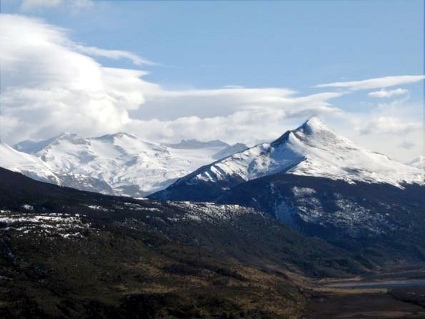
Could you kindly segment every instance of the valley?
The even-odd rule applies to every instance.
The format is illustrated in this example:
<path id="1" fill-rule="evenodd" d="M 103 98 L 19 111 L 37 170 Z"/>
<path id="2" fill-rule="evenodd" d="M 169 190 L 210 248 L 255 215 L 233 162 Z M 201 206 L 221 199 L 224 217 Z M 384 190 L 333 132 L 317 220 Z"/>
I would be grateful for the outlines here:
<path id="1" fill-rule="evenodd" d="M 357 277 L 352 280 L 325 280 L 317 282 L 314 289 L 310 291 L 309 303 L 306 319 L 361 318 L 374 318 L 378 319 L 391 318 L 425 318 L 425 279 L 425 269 L 423 264 L 418 265 L 406 265 L 394 267 L 389 271 L 379 272 L 371 274 L 366 277 L 362 278 Z"/>

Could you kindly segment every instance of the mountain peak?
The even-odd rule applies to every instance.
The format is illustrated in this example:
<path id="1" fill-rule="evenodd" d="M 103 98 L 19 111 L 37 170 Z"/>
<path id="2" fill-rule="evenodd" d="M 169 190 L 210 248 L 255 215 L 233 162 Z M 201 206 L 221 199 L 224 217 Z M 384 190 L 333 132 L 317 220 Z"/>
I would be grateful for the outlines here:
<path id="1" fill-rule="evenodd" d="M 404 184 L 424 184 L 423 174 L 419 169 L 405 165 L 380 154 L 362 148 L 354 142 L 332 130 L 318 116 L 312 116 L 297 129 L 288 131 L 276 140 L 270 143 L 263 143 L 204 167 L 180 180 L 178 186 L 185 182 L 189 185 L 195 185 L 202 182 L 212 183 L 219 182 L 222 187 L 227 187 L 225 183 L 231 186 L 232 183 L 237 184 L 242 182 L 276 174 L 285 174 L 320 177 L 335 180 L 343 180 L 349 183 L 361 182 L 372 183 L 386 183 L 402 188 Z"/>
<path id="2" fill-rule="evenodd" d="M 296 129 L 296 131 L 301 130 L 302 130 L 307 134 L 316 133 L 314 132 L 323 131 L 329 131 L 333 132 L 333 131 L 320 117 L 316 115 L 313 115 L 303 123 L 300 127 Z"/>
<path id="3" fill-rule="evenodd" d="M 28 154 L 17 150 L 2 142 L 0 142 L 0 166 L 9 170 L 23 173 L 28 176 L 34 179 L 47 182 L 59 184 L 59 180 L 57 176 L 39 159 Z"/>
<path id="4" fill-rule="evenodd" d="M 53 143 L 59 144 L 61 141 L 67 141 L 73 144 L 86 144 L 88 143 L 87 139 L 86 139 L 75 133 L 64 132 L 55 138 Z"/>
<path id="5" fill-rule="evenodd" d="M 56 137 L 56 139 L 66 138 L 79 137 L 79 135 L 65 131 L 66 132 L 63 132 Z"/>
<path id="6" fill-rule="evenodd" d="M 109 140 L 120 139 L 126 137 L 133 139 L 138 139 L 136 136 L 128 133 L 123 132 L 119 132 L 114 134 L 109 134 L 103 135 L 99 137 L 95 138 L 97 139 L 102 140 Z"/>
<path id="7" fill-rule="evenodd" d="M 316 115 L 313 115 L 307 119 L 303 124 L 294 130 L 290 130 L 286 132 L 281 136 L 270 144 L 274 147 L 276 147 L 287 143 L 291 135 L 301 139 L 310 138 L 312 135 L 318 138 L 322 135 L 328 138 L 331 136 L 335 137 L 339 136 L 323 121 L 322 121 L 320 117 Z"/>

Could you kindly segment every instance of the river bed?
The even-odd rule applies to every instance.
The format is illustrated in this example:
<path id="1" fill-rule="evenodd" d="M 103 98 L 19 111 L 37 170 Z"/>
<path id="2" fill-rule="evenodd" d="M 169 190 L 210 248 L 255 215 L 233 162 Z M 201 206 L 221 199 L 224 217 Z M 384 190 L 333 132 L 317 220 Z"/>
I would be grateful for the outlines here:
<path id="1" fill-rule="evenodd" d="M 349 289 L 392 289 L 396 288 L 419 287 L 425 287 L 425 279 L 401 279 L 399 280 L 375 281 L 356 281 L 342 282 L 334 283 L 326 285 L 327 287 Z"/>

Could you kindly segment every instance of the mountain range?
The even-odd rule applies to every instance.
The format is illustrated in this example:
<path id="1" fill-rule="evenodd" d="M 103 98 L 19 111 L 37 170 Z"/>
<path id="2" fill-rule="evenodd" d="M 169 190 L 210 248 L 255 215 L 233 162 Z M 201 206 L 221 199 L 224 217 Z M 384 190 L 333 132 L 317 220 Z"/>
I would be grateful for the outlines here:
<path id="1" fill-rule="evenodd" d="M 392 265 L 407 265 L 425 261 L 425 183 L 422 157 L 406 166 L 384 155 L 365 149 L 334 131 L 314 115 L 297 128 L 286 132 L 276 140 L 249 148 L 243 144 L 229 145 L 221 141 L 184 140 L 175 144 L 155 144 L 125 133 L 86 138 L 68 133 L 42 141 L 24 141 L 12 147 L 0 143 L 0 172 L 0 282 L 0 317 L 9 318 L 277 318 L 303 318 L 308 312 L 308 301 L 320 287 L 312 278 L 339 277 L 367 274 Z"/>
<path id="2" fill-rule="evenodd" d="M 417 169 L 398 162 L 384 155 L 364 149 L 348 139 L 337 134 L 315 115 L 297 129 L 287 132 L 273 142 L 261 144 L 208 165 L 181 179 L 175 185 L 182 183 L 194 184 L 198 181 L 209 183 L 219 183 L 229 187 L 236 185 L 243 181 L 248 181 L 278 173 L 290 174 L 300 176 L 322 177 L 334 180 L 341 180 L 351 183 L 359 182 L 374 183 L 384 183 L 400 187 L 405 183 L 413 183 L 424 184 L 423 172 Z"/>
<path id="3" fill-rule="evenodd" d="M 308 235 L 321 237 L 332 243 L 345 247 L 355 246 L 360 251 L 370 245 L 370 238 L 375 238 L 375 242 L 384 245 L 384 250 L 392 250 L 398 237 L 404 235 L 404 253 L 425 256 L 425 243 L 422 235 L 425 224 L 425 182 L 423 170 L 397 162 L 387 156 L 364 149 L 348 139 L 339 135 L 317 117 L 313 116 L 295 130 L 288 131 L 275 141 L 258 145 L 203 167 L 178 180 L 167 188 L 150 196 L 154 199 L 237 204 L 250 207 L 267 212 L 284 223 Z"/>
<path id="4" fill-rule="evenodd" d="M 365 149 L 331 129 L 318 116 L 312 116 L 298 128 L 286 132 L 275 141 L 260 144 L 250 148 L 243 144 L 230 145 L 218 140 L 206 142 L 194 140 L 185 140 L 175 144 L 157 144 L 146 141 L 134 135 L 122 133 L 91 138 L 84 138 L 75 134 L 64 133 L 57 137 L 38 142 L 26 141 L 17 144 L 14 149 L 4 144 L 0 145 L 1 153 L 0 166 L 22 173 L 33 178 L 63 186 L 107 194 L 137 197 L 148 196 L 153 199 L 234 204 L 250 207 L 268 213 L 291 227 L 309 235 L 318 236 L 344 247 L 352 244 L 352 239 L 356 237 L 358 245 L 372 237 L 390 237 L 408 231 L 411 247 L 415 247 L 415 239 L 424 224 L 425 190 L 424 171 L 416 166 L 422 160 L 414 161 L 409 165 L 403 164 L 385 155 Z"/>
<path id="5" fill-rule="evenodd" d="M 148 196 L 153 199 L 221 203 L 247 206 L 266 212 L 290 226 L 308 235 L 319 236 L 331 241 L 342 243 L 351 238 L 368 238 L 372 236 L 387 236 L 408 230 L 413 235 L 411 230 L 423 225 L 424 189 L 424 171 L 420 169 L 421 157 L 408 165 L 398 162 L 385 155 L 367 150 L 332 130 L 318 116 L 312 116 L 298 128 L 288 131 L 274 141 L 260 144 L 250 148 L 239 143 L 232 146 L 218 140 L 206 142 L 194 140 L 185 140 L 175 144 L 155 144 L 130 134 L 120 133 L 91 138 L 84 138 L 75 134 L 64 133 L 57 137 L 38 142 L 26 141 L 16 144 L 13 149 L 5 144 L 0 144 L 0 166 L 22 173 L 32 178 L 58 185 L 107 194 L 137 197 Z"/>
<path id="6" fill-rule="evenodd" d="M 40 141 L 23 141 L 11 147 L 0 142 L 0 167 L 17 171 L 37 180 L 80 189 L 114 195 L 122 195 L 136 197 L 143 197 L 164 189 L 180 178 L 201 167 L 240 153 L 250 162 L 250 167 L 242 168 L 244 159 L 220 162 L 213 169 L 233 170 L 227 165 L 235 165 L 246 171 L 234 172 L 244 180 L 250 180 L 279 171 L 286 170 L 292 165 L 297 165 L 294 174 L 299 175 L 329 177 L 334 178 L 338 176 L 346 180 L 373 181 L 383 178 L 381 182 L 389 182 L 394 185 L 405 180 L 400 171 L 407 173 L 406 177 L 409 181 L 415 173 L 399 163 L 369 151 L 363 154 L 353 152 L 358 146 L 340 136 L 328 136 L 315 134 L 315 139 L 310 141 L 311 134 L 303 137 L 286 135 L 275 141 L 273 146 L 265 143 L 249 149 L 245 144 L 239 143 L 231 145 L 218 140 L 206 142 L 195 140 L 185 140 L 172 144 L 159 144 L 147 141 L 131 134 L 119 133 L 89 138 L 84 138 L 76 134 L 62 133 L 61 135 Z M 274 151 L 270 158 L 261 154 L 270 147 L 275 148 L 275 144 L 283 141 L 288 138 L 286 149 L 281 153 Z M 306 129 L 319 129 L 320 119 L 312 117 L 306 125 Z M 414 167 L 423 168 L 423 157 L 418 157 L 407 164 Z M 361 167 L 365 170 L 351 175 L 349 167 Z M 319 143 L 322 147 L 312 147 L 309 143 Z M 338 148 L 338 156 L 333 156 L 334 148 Z M 328 127 L 327 134 L 334 134 Z M 259 155 L 256 160 L 249 160 Z M 303 159 L 306 153 L 308 158 Z M 298 141 L 303 142 L 297 146 Z"/>
<path id="7" fill-rule="evenodd" d="M 195 140 L 184 140 L 177 144 L 159 145 L 142 139 L 134 135 L 124 133 L 120 133 L 91 138 L 84 138 L 76 134 L 64 133 L 59 136 L 38 142 L 24 141 L 15 145 L 13 149 L 2 143 L 0 149 L 2 156 L 0 160 L 0 166 L 11 170 L 20 172 L 38 180 L 79 189 L 114 195 L 122 195 L 136 197 L 144 196 L 166 187 L 179 178 L 208 163 L 247 148 L 244 144 L 236 144 L 232 146 L 220 141 L 203 142 Z"/>

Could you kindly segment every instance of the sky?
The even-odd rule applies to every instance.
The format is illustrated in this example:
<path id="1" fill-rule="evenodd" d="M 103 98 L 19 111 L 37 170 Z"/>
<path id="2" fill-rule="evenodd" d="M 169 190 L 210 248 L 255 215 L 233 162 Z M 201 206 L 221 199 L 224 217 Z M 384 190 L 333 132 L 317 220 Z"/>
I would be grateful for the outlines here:
<path id="1" fill-rule="evenodd" d="M 367 148 L 406 162 L 424 153 L 424 0 L 240 1 L 124 1 L 60 0 L 2 0 L 0 22 L 0 69 L 1 73 L 0 118 L 0 136 L 2 141 L 12 145 L 23 140 L 43 140 L 67 131 L 88 137 L 119 132 L 129 132 L 156 143 L 171 142 L 194 138 L 205 141 L 219 139 L 229 143 L 241 142 L 252 145 L 277 138 L 287 130 L 296 128 L 312 115 L 317 115 L 336 131 Z"/>

